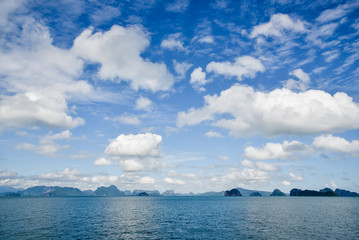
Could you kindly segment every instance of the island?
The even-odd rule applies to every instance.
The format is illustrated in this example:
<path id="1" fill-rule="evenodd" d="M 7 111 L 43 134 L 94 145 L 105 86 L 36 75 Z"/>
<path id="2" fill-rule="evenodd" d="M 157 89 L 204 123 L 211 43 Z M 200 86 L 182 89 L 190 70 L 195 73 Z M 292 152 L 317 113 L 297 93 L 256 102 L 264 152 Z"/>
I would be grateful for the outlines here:
<path id="1" fill-rule="evenodd" d="M 238 189 L 233 189 L 229 190 L 228 192 L 228 190 L 224 192 L 224 196 L 242 196 L 242 195 Z"/>
<path id="2" fill-rule="evenodd" d="M 329 188 L 325 188 L 319 191 L 311 190 L 304 190 L 293 188 L 290 192 L 290 196 L 320 196 L 333 197 L 340 196 Z"/>
<path id="3" fill-rule="evenodd" d="M 97 188 L 95 191 L 91 190 L 82 190 L 72 187 L 48 186 L 36 186 L 25 189 L 17 188 L 6 186 L 0 186 L 0 197 L 16 198 L 21 197 L 114 197 L 161 196 L 167 197 L 174 196 L 187 196 L 208 197 L 231 196 L 236 196 L 251 197 L 260 196 L 264 197 L 271 196 L 294 196 L 303 197 L 307 196 L 332 197 L 359 197 L 358 193 L 342 189 L 337 189 L 334 191 L 331 189 L 326 187 L 318 191 L 314 190 L 302 190 L 294 187 L 290 192 L 290 194 L 286 194 L 278 189 L 274 189 L 273 193 L 265 191 L 252 190 L 241 188 L 234 188 L 230 190 L 222 191 L 215 191 L 199 193 L 176 193 L 172 190 L 165 190 L 162 194 L 157 190 L 150 190 L 136 189 L 132 191 L 128 190 L 122 191 L 118 189 L 114 184 L 107 187 L 103 186 Z"/>
<path id="4" fill-rule="evenodd" d="M 271 194 L 270 196 L 285 196 L 287 195 L 278 189 L 275 189 Z"/>

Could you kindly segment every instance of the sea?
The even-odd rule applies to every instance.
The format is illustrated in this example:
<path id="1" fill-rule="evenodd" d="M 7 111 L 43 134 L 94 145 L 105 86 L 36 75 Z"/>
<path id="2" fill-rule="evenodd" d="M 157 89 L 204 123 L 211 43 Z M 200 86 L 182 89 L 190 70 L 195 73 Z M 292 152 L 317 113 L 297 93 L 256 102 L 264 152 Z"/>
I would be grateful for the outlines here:
<path id="1" fill-rule="evenodd" d="M 78 197 L 0 198 L 0 238 L 5 240 L 16 239 L 277 239 L 359 239 L 359 198 L 328 197 L 191 197 Z"/>

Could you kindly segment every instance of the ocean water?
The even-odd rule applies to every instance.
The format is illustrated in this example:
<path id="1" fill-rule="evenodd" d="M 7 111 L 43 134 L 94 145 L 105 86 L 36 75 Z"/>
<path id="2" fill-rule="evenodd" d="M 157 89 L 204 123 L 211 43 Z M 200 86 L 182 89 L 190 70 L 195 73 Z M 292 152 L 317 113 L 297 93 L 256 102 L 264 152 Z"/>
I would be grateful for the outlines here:
<path id="1" fill-rule="evenodd" d="M 359 198 L 311 197 L 110 197 L 106 198 L 98 197 L 60 197 L 58 198 L 0 198 L 0 239 L 167 239 L 332 239 L 359 239 Z"/>

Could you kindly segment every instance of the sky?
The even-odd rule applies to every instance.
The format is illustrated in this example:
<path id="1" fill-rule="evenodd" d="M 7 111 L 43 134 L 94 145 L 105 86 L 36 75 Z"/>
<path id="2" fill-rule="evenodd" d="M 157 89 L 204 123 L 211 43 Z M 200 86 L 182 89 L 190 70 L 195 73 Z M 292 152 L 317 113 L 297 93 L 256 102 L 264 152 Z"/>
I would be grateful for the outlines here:
<path id="1" fill-rule="evenodd" d="M 172 190 L 183 193 L 227 190 L 235 187 L 271 191 L 276 188 L 288 193 L 292 188 L 313 189 L 318 190 L 325 187 L 359 190 L 359 1 L 298 1 L 275 0 L 270 1 L 188 0 L 127 0 L 123 1 L 71 0 L 54 1 L 40 0 L 0 0 L 0 185 L 24 188 L 40 185 L 55 186 L 68 186 L 94 190 L 100 186 L 116 185 L 120 190 Z"/>

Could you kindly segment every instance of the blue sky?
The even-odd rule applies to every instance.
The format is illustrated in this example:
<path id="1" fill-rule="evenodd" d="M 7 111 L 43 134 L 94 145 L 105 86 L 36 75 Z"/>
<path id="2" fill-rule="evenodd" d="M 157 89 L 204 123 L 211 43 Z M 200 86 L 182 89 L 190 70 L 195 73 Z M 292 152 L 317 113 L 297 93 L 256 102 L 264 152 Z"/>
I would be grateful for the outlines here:
<path id="1" fill-rule="evenodd" d="M 68 0 L 58 1 L 0 0 L 0 185 L 27 187 L 38 185 L 74 186 L 83 189 L 95 189 L 99 186 L 113 184 L 122 190 L 146 189 L 173 190 L 177 192 L 194 192 L 217 191 L 238 187 L 270 191 L 277 188 L 287 192 L 292 188 L 320 189 L 324 187 L 341 188 L 359 191 L 359 86 L 359 1 L 223 1 L 156 1 L 132 0 L 124 1 Z"/>

